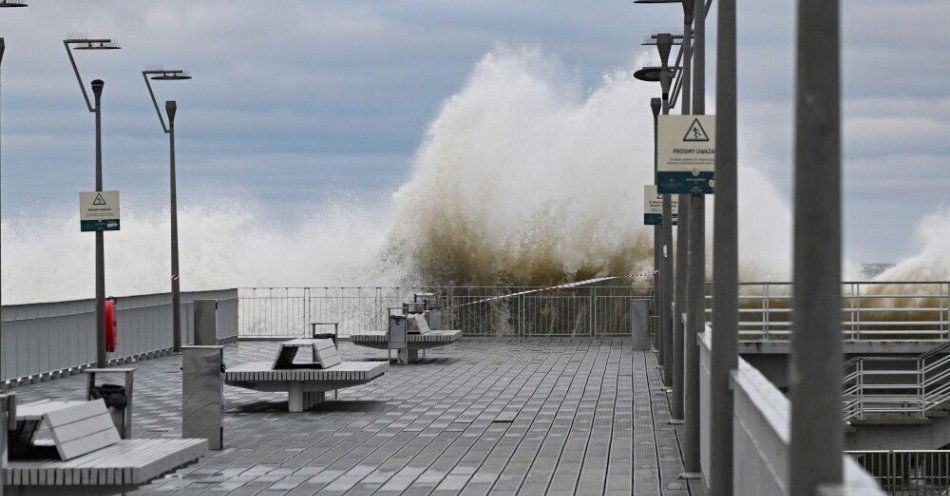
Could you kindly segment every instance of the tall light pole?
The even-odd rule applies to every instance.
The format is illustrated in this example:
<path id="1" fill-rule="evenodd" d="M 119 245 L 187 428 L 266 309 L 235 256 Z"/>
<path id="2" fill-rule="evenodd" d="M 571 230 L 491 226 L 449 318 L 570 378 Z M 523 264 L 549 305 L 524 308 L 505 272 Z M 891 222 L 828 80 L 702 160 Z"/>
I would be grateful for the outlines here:
<path id="1" fill-rule="evenodd" d="M 668 244 L 664 238 L 665 234 L 662 224 L 654 227 L 654 266 L 660 273 L 660 277 L 655 278 L 656 293 L 655 298 L 658 318 L 657 333 L 655 340 L 657 351 L 658 365 L 664 369 L 664 383 L 669 379 L 665 376 L 667 358 L 671 344 L 671 339 L 667 332 L 667 327 L 664 323 L 668 320 L 669 315 L 667 293 L 663 276 L 665 270 L 664 265 L 665 261 L 664 252 L 668 250 Z M 668 113 L 669 107 L 669 91 L 671 83 L 670 68 L 663 66 L 645 66 L 634 73 L 634 78 L 648 82 L 661 82 L 662 98 L 651 98 L 651 108 L 654 118 L 654 183 L 657 183 L 657 120 L 659 115 Z M 670 51 L 666 51 L 667 60 Z"/>
<path id="2" fill-rule="evenodd" d="M 737 172 L 736 0 L 719 0 L 717 28 L 716 115 L 716 161 L 715 165 L 716 197 L 714 208 L 713 244 L 715 252 L 713 259 L 713 291 L 712 342 L 710 372 L 710 400 L 713 407 L 710 422 L 710 459 L 709 476 L 710 496 L 728 496 L 733 494 L 733 395 L 729 384 L 731 371 L 737 368 L 738 352 L 738 257 Z"/>
<path id="3" fill-rule="evenodd" d="M 77 79 L 88 110 L 95 113 L 95 141 L 96 145 L 95 166 L 95 180 L 96 191 L 102 191 L 102 161 L 101 138 L 101 98 L 104 82 L 99 79 L 91 81 L 91 87 L 94 95 L 95 107 L 90 102 L 87 93 L 71 50 L 104 50 L 119 49 L 118 44 L 109 39 L 66 39 L 64 43 L 68 57 Z M 108 365 L 106 357 L 104 328 L 105 308 L 104 238 L 102 230 L 96 230 L 95 235 L 96 285 L 96 333 L 97 367 L 104 367 Z"/>
<path id="4" fill-rule="evenodd" d="M 705 198 L 704 194 L 690 194 L 689 201 L 687 283 L 686 295 L 687 317 L 684 332 L 684 388 L 685 440 L 683 453 L 684 465 L 683 478 L 698 478 L 700 473 L 699 382 L 699 351 L 696 337 L 705 330 Z M 694 5 L 693 26 L 693 80 L 692 115 L 705 115 L 705 21 L 706 13 L 704 1 Z"/>
<path id="5" fill-rule="evenodd" d="M 0 0 L 0 8 L 20 8 L 25 7 L 29 4 L 20 1 L 4 0 Z M 2 61 L 3 55 L 5 51 L 5 39 L 2 37 L 0 37 L 0 65 L 2 65 Z"/>
<path id="6" fill-rule="evenodd" d="M 688 195 L 679 194 L 678 199 L 678 212 L 676 262 L 676 270 L 674 275 L 673 290 L 674 299 L 672 324 L 674 373 L 673 382 L 673 395 L 671 399 L 671 424 L 681 424 L 685 422 L 684 403 L 685 405 L 684 360 L 685 351 L 684 344 L 684 326 L 680 315 L 685 311 L 686 287 L 689 211 Z M 691 107 L 691 51 L 693 0 L 681 0 L 684 16 L 684 31 L 681 49 L 683 65 L 680 81 L 682 90 L 681 114 L 689 114 Z"/>
<path id="7" fill-rule="evenodd" d="M 793 275 L 792 324 L 792 359 L 789 373 L 791 397 L 789 491 L 790 496 L 814 495 L 820 486 L 835 486 L 842 482 L 842 451 L 844 444 L 841 391 L 842 369 L 841 286 L 841 173 L 839 0 L 798 0 L 796 76 Z"/>
<path id="8" fill-rule="evenodd" d="M 669 292 L 671 301 L 675 304 L 675 310 L 669 301 L 671 345 L 670 355 L 672 378 L 671 418 L 670 423 L 677 424 L 683 423 L 683 395 L 684 391 L 683 376 L 683 326 L 679 315 L 684 311 L 686 278 L 686 247 L 689 212 L 688 195 L 678 195 L 678 209 L 677 242 L 675 272 L 670 274 Z M 682 93 L 681 113 L 689 113 L 690 103 L 690 43 L 693 6 L 693 0 L 634 0 L 640 4 L 680 4 L 684 13 L 684 31 L 681 48 L 679 52 L 676 65 L 682 60 L 682 70 L 677 84 L 674 90 L 674 102 L 681 89 L 686 89 Z M 672 244 L 672 226 L 670 226 L 669 239 Z"/>
<path id="9" fill-rule="evenodd" d="M 654 153 L 653 168 L 654 185 L 657 183 L 656 177 L 657 171 L 658 147 L 658 117 L 661 110 L 661 98 L 653 97 L 650 102 L 651 111 L 653 118 Z M 662 232 L 660 225 L 654 225 L 654 272 L 658 274 L 661 268 Z M 659 296 L 660 292 L 659 277 L 653 277 L 655 290 L 654 299 L 658 318 L 657 322 L 656 335 L 657 349 L 660 348 L 659 344 L 662 334 L 660 316 L 660 311 Z"/>
<path id="10" fill-rule="evenodd" d="M 173 352 L 180 353 L 181 347 L 180 283 L 178 237 L 177 208 L 174 125 L 174 120 L 177 109 L 176 101 L 166 101 L 165 104 L 168 121 L 167 128 L 149 80 L 186 80 L 192 78 L 183 70 L 146 70 L 142 73 L 152 102 L 160 121 L 163 131 L 169 136 L 170 180 L 171 280 L 172 306 L 172 332 Z"/>
<path id="11" fill-rule="evenodd" d="M 661 328 L 663 332 L 663 372 L 664 383 L 668 386 L 672 386 L 673 380 L 673 367 L 672 350 L 673 346 L 671 309 L 673 272 L 672 233 L 672 209 L 671 198 L 669 194 L 662 194 L 662 243 L 660 277 L 662 292 L 661 303 L 662 309 L 659 313 L 661 320 Z M 660 79 L 662 94 L 662 115 L 668 115 L 670 108 L 670 91 L 673 81 L 674 71 L 669 68 L 669 56 L 676 36 L 669 33 L 659 33 L 652 36 L 653 41 L 646 44 L 655 44 L 660 55 L 661 65 Z"/>

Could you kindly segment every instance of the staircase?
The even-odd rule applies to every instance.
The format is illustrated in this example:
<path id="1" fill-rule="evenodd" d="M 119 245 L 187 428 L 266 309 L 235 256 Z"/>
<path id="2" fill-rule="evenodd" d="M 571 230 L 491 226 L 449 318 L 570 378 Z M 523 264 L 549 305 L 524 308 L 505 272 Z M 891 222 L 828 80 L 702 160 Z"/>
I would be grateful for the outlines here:
<path id="1" fill-rule="evenodd" d="M 845 362 L 845 373 L 843 383 L 844 421 L 909 421 L 940 417 L 946 417 L 950 408 L 950 342 L 940 345 L 917 357 L 857 357 Z"/>

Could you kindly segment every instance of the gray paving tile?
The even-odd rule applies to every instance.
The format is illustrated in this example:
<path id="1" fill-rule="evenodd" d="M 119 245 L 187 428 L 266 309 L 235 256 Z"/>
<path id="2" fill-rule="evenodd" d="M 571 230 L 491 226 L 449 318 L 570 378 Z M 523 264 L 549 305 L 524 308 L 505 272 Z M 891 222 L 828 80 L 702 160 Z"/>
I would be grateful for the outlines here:
<path id="1" fill-rule="evenodd" d="M 339 391 L 339 399 L 328 401 L 309 413 L 288 414 L 285 395 L 226 387 L 225 447 L 199 462 L 144 486 L 132 494 L 257 496 L 262 495 L 370 495 L 604 494 L 671 495 L 698 494 L 676 476 L 682 469 L 678 430 L 666 424 L 670 405 L 661 387 L 654 354 L 630 350 L 630 340 L 622 338 L 498 338 L 467 338 L 454 345 L 429 352 L 420 364 L 390 367 L 385 376 L 371 383 Z M 169 356 L 137 363 L 133 434 L 137 437 L 176 437 L 180 435 L 180 358 Z M 21 402 L 40 398 L 75 399 L 84 386 L 80 375 L 18 388 Z M 226 364 L 237 364 L 272 355 L 277 343 L 242 342 L 226 347 Z M 386 355 L 343 343 L 340 349 L 346 359 L 377 359 Z"/>

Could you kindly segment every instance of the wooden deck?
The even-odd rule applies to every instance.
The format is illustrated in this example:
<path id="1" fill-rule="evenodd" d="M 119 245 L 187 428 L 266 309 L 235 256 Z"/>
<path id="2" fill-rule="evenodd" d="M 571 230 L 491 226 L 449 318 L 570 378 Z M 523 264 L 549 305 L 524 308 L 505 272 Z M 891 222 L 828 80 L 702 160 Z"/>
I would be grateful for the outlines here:
<path id="1" fill-rule="evenodd" d="M 677 476 L 682 470 L 679 426 L 669 425 L 669 402 L 661 384 L 654 353 L 631 350 L 629 338 L 581 339 L 553 338 L 469 338 L 433 351 L 417 364 L 390 367 L 381 379 L 340 391 L 338 400 L 329 400 L 307 413 L 287 414 L 285 395 L 226 387 L 225 450 L 211 453 L 200 462 L 142 487 L 136 494 L 278 495 L 342 494 L 421 495 L 553 494 L 680 495 L 699 494 Z M 180 374 L 177 356 L 138 363 L 133 432 L 136 437 L 178 437 L 180 427 Z M 20 402 L 41 398 L 71 399 L 81 387 L 78 376 L 19 388 Z M 243 342 L 227 347 L 225 363 L 232 367 L 274 355 L 277 343 Z M 344 360 L 382 359 L 386 353 L 341 342 Z"/>

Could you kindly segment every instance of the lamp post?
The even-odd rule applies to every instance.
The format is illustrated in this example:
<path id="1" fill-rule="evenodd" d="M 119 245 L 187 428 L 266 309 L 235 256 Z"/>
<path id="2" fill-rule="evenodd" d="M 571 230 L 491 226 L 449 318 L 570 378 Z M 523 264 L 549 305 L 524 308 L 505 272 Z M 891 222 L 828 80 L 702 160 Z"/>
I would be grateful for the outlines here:
<path id="1" fill-rule="evenodd" d="M 795 109 L 793 282 L 790 384 L 791 408 L 790 431 L 789 496 L 815 495 L 819 488 L 839 485 L 842 480 L 842 449 L 844 445 L 841 389 L 842 369 L 841 294 L 841 179 L 839 1 L 835 0 L 798 0 Z"/>
<path id="2" fill-rule="evenodd" d="M 0 8 L 18 8 L 25 7 L 29 4 L 19 1 L 4 0 L 0 0 Z M 5 41 L 3 37 L 0 37 L 0 64 L 2 64 L 2 60 L 5 49 Z"/>
<path id="3" fill-rule="evenodd" d="M 700 458 L 699 351 L 696 337 L 705 329 L 705 195 L 692 193 L 689 197 L 689 210 L 687 250 L 686 302 L 687 316 L 684 332 L 684 392 L 685 440 L 683 452 L 684 469 L 683 478 L 700 478 Z M 693 44 L 692 115 L 703 115 L 705 111 L 705 1 L 694 5 L 693 26 Z"/>
<path id="4" fill-rule="evenodd" d="M 661 98 L 653 97 L 650 102 L 651 111 L 653 118 L 654 151 L 653 170 L 654 184 L 657 184 L 656 173 L 657 175 L 658 145 L 658 116 L 661 110 Z M 660 272 L 660 265 L 662 245 L 662 231 L 660 225 L 654 225 L 654 272 Z M 657 314 L 660 315 L 659 297 L 659 277 L 654 277 L 655 298 L 654 298 Z M 662 335 L 661 326 L 657 324 L 657 343 L 659 343 L 660 337 Z M 659 349 L 659 344 L 656 348 Z"/>
<path id="5" fill-rule="evenodd" d="M 180 283 L 179 264 L 176 179 L 174 128 L 174 120 L 178 104 L 174 101 L 166 101 L 165 106 L 168 119 L 167 128 L 149 80 L 186 80 L 192 78 L 185 71 L 179 70 L 146 70 L 142 72 L 151 100 L 158 116 L 163 130 L 169 137 L 169 150 L 170 162 L 169 166 L 170 180 L 170 212 L 171 274 L 172 314 L 172 331 L 173 353 L 180 353 L 181 347 Z"/>
<path id="6" fill-rule="evenodd" d="M 671 309 L 672 297 L 673 268 L 672 238 L 672 209 L 671 198 L 669 194 L 663 194 L 662 198 L 661 251 L 660 283 L 661 293 L 659 300 L 661 307 L 659 314 L 661 321 L 662 338 L 663 376 L 664 382 L 668 387 L 673 385 L 673 370 L 674 362 L 672 356 L 673 345 Z M 652 40 L 644 44 L 656 45 L 661 61 L 660 79 L 662 94 L 661 106 L 663 115 L 669 114 L 670 106 L 670 91 L 673 81 L 674 70 L 669 67 L 669 56 L 676 39 L 682 37 L 666 33 L 659 33 L 651 36 Z"/>
<path id="7" fill-rule="evenodd" d="M 710 419 L 710 459 L 709 476 L 710 496 L 728 496 L 733 494 L 733 395 L 729 384 L 731 371 L 737 368 L 738 338 L 738 225 L 737 210 L 737 137 L 736 42 L 736 0 L 719 0 L 717 28 L 716 115 L 716 161 L 715 166 L 716 194 L 713 237 L 715 253 L 713 260 L 713 291 L 712 342 L 710 372 L 710 401 L 713 406 Z"/>
<path id="8" fill-rule="evenodd" d="M 71 50 L 104 50 L 119 49 L 118 45 L 110 39 L 66 39 L 64 43 L 68 57 L 77 79 L 88 110 L 95 113 L 95 141 L 96 145 L 95 166 L 95 180 L 96 191 L 102 191 L 102 162 L 101 139 L 101 98 L 104 82 L 99 79 L 91 81 L 91 87 L 94 95 L 95 107 L 90 102 L 87 93 Z M 95 233 L 96 287 L 96 333 L 97 367 L 104 367 L 108 365 L 106 357 L 104 328 L 105 306 L 104 242 L 103 231 L 97 229 Z"/>
<path id="9" fill-rule="evenodd" d="M 667 357 L 672 346 L 672 340 L 667 330 L 665 323 L 669 318 L 669 307 L 668 290 L 664 276 L 667 271 L 665 264 L 668 259 L 669 243 L 666 239 L 666 232 L 663 225 L 673 223 L 669 217 L 664 216 L 661 225 L 655 226 L 653 232 L 654 236 L 653 255 L 654 265 L 660 273 L 660 277 L 656 279 L 656 288 L 657 316 L 660 322 L 657 326 L 656 345 L 658 351 L 657 360 L 664 373 L 663 381 L 669 385 L 672 374 L 667 378 Z M 641 81 L 654 82 L 660 82 L 662 91 L 662 98 L 651 98 L 650 103 L 650 108 L 653 112 L 654 139 L 653 168 L 653 182 L 656 183 L 657 159 L 656 146 L 657 120 L 661 112 L 665 115 L 669 112 L 669 92 L 671 83 L 670 70 L 667 66 L 646 66 L 634 72 L 633 76 Z M 665 61 L 669 60 L 669 50 L 665 50 Z"/>

